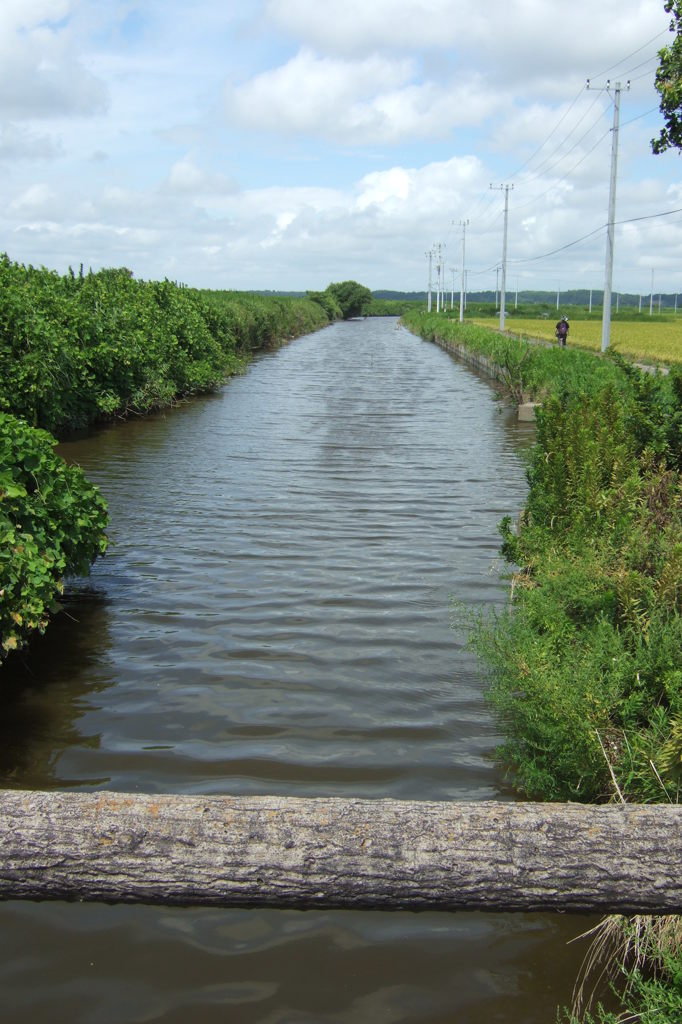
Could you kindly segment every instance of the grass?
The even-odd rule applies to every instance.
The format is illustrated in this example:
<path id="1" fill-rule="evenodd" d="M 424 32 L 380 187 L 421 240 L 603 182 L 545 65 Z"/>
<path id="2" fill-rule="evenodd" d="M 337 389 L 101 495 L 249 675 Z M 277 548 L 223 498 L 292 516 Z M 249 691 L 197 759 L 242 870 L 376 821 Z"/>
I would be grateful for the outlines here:
<path id="1" fill-rule="evenodd" d="M 638 361 L 660 363 L 668 365 L 682 363 L 682 317 L 678 320 L 672 317 L 663 320 L 652 321 L 611 320 L 610 347 L 619 354 Z M 569 345 L 596 352 L 601 350 L 602 321 L 571 319 L 570 324 Z M 512 335 L 517 335 L 555 342 L 554 319 L 541 320 L 515 317 L 507 321 L 508 332 Z M 487 327 L 491 326 L 490 320 L 478 319 L 473 322 Z"/>
<path id="2" fill-rule="evenodd" d="M 626 917 L 614 915 L 604 919 L 594 928 L 580 937 L 592 939 L 575 986 L 571 1012 L 564 1017 L 573 1024 L 583 1021 L 598 1024 L 616 1024 L 627 1021 L 661 1024 L 679 1024 L 682 1012 L 682 918 L 676 915 Z M 613 987 L 619 983 L 620 987 L 618 998 L 622 1009 L 618 1015 L 608 1012 L 599 1004 L 596 1018 L 590 1013 L 597 989 L 608 983 Z"/>

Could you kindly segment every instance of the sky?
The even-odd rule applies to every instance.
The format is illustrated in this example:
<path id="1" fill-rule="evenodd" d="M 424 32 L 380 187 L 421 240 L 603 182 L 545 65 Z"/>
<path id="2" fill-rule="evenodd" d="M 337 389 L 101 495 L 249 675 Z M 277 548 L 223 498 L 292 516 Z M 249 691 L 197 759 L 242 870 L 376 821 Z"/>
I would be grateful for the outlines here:
<path id="1" fill-rule="evenodd" d="M 653 84 L 658 50 L 673 38 L 661 0 L 252 0 L 0 0 L 0 248 L 14 260 L 56 270 L 126 266 L 140 279 L 171 279 L 194 287 L 304 291 L 351 278 L 375 290 L 424 291 L 428 282 L 429 251 L 442 253 L 431 266 L 442 265 L 445 288 L 459 292 L 464 230 L 468 288 L 473 291 L 495 287 L 503 254 L 504 202 L 508 197 L 507 289 L 603 288 L 616 85 L 621 84 L 613 292 L 682 293 L 682 157 L 676 151 L 654 157 L 649 143 L 663 125 Z"/>

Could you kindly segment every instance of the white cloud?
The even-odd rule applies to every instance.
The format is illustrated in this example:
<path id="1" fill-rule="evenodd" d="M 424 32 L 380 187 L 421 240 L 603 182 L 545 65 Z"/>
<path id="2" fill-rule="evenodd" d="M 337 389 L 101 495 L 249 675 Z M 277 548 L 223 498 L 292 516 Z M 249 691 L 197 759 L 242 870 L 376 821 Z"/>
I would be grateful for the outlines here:
<path id="1" fill-rule="evenodd" d="M 193 163 L 188 160 L 182 160 L 175 163 L 171 169 L 169 177 L 169 184 L 172 189 L 180 191 L 188 191 L 192 192 L 202 187 L 205 177 L 201 170 Z"/>
<path id="2" fill-rule="evenodd" d="M 17 198 L 10 203 L 10 209 L 22 211 L 29 210 L 36 210 L 45 207 L 53 197 L 53 193 L 47 184 L 43 183 L 39 183 L 30 186 L 23 191 Z"/>
<path id="3" fill-rule="evenodd" d="M 447 89 L 430 82 L 419 82 L 415 60 L 389 59 L 375 55 L 358 60 L 322 57 L 304 49 L 284 65 L 262 73 L 240 85 L 226 86 L 226 107 L 228 115 L 235 122 L 258 130 L 322 137 L 356 145 L 392 143 L 423 138 L 443 138 L 457 125 L 476 123 L 494 110 L 495 99 L 484 92 L 479 76 L 470 76 L 465 83 L 451 82 Z"/>
<path id="4" fill-rule="evenodd" d="M 53 159 L 63 151 L 60 142 L 47 135 L 34 132 L 29 130 L 24 126 L 19 126 L 11 123 L 5 124 L 0 124 L 0 161 L 35 160 L 42 160 Z"/>
<path id="5" fill-rule="evenodd" d="M 414 70 L 410 60 L 395 61 L 373 56 L 360 61 L 350 61 L 317 56 L 309 50 L 301 50 L 297 55 L 281 67 L 261 73 L 240 86 L 228 86 L 226 90 L 227 113 L 238 122 L 262 130 L 286 132 L 294 131 L 331 137 L 344 137 L 358 133 L 365 138 L 376 128 L 381 114 L 376 102 L 377 95 L 384 96 L 408 83 Z"/>
<path id="6" fill-rule="evenodd" d="M 266 15 L 279 29 L 320 49 L 348 54 L 397 49 L 412 52 L 423 50 L 456 50 L 461 59 L 473 58 L 483 65 L 491 53 L 504 54 L 506 67 L 513 61 L 524 63 L 527 54 L 532 53 L 536 64 L 540 62 L 559 71 L 589 56 L 607 57 L 620 56 L 639 45 L 656 31 L 656 24 L 666 28 L 666 16 L 657 0 L 640 0 L 627 4 L 620 0 L 603 0 L 597 5 L 581 2 L 568 4 L 538 0 L 488 0 L 484 5 L 465 0 L 374 0 L 324 0 L 267 0 Z M 525 68 L 530 75 L 534 71 L 532 64 Z"/>
<path id="7" fill-rule="evenodd" d="M 88 71 L 80 59 L 68 23 L 69 16 L 80 6 L 78 0 L 4 0 L 0 12 L 0 116 L 5 120 L 21 120 L 33 117 L 49 118 L 66 114 L 87 115 L 106 108 L 107 92 L 104 84 Z"/>
<path id="8" fill-rule="evenodd" d="M 172 192 L 184 193 L 199 197 L 200 196 L 230 194 L 236 191 L 236 184 L 230 179 L 222 175 L 211 175 L 202 170 L 191 158 L 185 157 L 172 165 L 168 179 L 168 187 Z"/>
<path id="9" fill-rule="evenodd" d="M 484 170 L 479 161 L 471 157 L 466 157 L 428 164 L 420 168 L 394 167 L 386 171 L 374 172 L 363 177 L 357 187 L 356 210 L 365 211 L 372 207 L 383 216 L 389 218 L 396 215 L 406 215 L 415 218 L 433 209 L 448 208 L 454 210 L 465 203 L 464 197 L 474 188 Z"/>

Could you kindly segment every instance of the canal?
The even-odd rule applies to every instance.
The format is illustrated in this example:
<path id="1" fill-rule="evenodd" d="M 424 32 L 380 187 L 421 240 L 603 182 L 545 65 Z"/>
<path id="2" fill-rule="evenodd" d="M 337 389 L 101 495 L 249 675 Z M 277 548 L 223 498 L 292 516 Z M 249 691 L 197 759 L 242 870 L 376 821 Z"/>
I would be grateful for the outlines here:
<path id="1" fill-rule="evenodd" d="M 337 324 L 259 358 L 219 392 L 165 413 L 102 430 L 59 449 L 99 485 L 111 508 L 110 552 L 71 594 L 62 613 L 29 655 L 4 668 L 0 730 L 0 785 L 17 788 L 471 800 L 514 799 L 490 754 L 499 740 L 474 657 L 451 622 L 453 602 L 498 607 L 506 597 L 497 562 L 498 520 L 521 509 L 526 490 L 523 456 L 533 437 L 486 382 L 439 350 L 385 319 Z M 285 1024 L 289 1022 L 545 1024 L 569 997 L 583 947 L 566 943 L 593 922 L 564 916 L 359 912 L 247 911 L 8 902 L 0 906 L 0 984 L 4 1024 L 161 1022 Z"/>

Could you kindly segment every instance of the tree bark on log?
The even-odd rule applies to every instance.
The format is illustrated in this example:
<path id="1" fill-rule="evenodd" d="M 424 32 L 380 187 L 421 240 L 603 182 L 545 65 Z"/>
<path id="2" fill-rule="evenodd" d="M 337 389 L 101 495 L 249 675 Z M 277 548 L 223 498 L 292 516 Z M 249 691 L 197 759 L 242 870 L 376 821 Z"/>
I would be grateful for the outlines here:
<path id="1" fill-rule="evenodd" d="M 0 899 L 49 899 L 160 904 L 255 907 L 605 912 L 610 913 L 669 913 L 682 911 L 682 809 L 676 806 L 437 802 L 324 798 L 157 796 L 112 793 L 3 791 L 0 795 Z"/>

